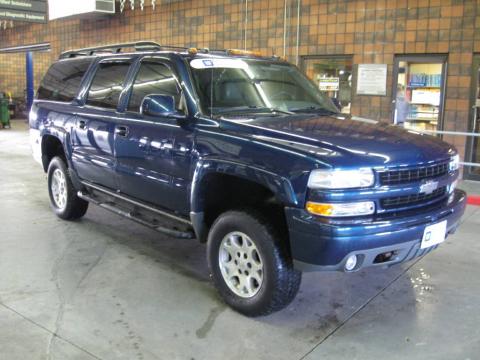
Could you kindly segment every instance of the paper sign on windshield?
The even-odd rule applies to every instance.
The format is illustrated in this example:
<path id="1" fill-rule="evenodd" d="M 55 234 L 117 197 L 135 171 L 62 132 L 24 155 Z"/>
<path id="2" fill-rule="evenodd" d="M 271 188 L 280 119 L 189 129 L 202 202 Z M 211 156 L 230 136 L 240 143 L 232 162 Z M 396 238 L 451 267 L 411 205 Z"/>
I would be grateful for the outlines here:
<path id="1" fill-rule="evenodd" d="M 247 69 L 249 65 L 244 61 L 240 59 L 224 59 L 218 58 L 220 59 L 195 59 L 190 62 L 190 67 L 197 69 L 220 68 L 226 68 Z"/>

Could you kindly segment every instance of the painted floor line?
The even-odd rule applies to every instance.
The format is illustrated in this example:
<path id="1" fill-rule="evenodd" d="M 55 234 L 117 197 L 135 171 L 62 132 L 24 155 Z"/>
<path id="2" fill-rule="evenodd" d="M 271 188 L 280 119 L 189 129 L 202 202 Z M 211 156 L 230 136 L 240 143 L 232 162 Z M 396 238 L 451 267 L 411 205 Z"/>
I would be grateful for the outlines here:
<path id="1" fill-rule="evenodd" d="M 467 197 L 467 203 L 471 205 L 473 205 L 480 206 L 480 196 L 472 195 Z"/>

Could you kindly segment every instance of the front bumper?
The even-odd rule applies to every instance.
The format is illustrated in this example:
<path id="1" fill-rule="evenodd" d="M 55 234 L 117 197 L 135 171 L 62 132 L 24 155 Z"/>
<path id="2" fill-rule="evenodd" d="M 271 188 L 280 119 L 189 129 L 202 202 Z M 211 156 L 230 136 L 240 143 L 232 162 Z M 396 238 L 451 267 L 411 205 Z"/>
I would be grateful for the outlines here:
<path id="1" fill-rule="evenodd" d="M 304 271 L 344 271 L 346 261 L 348 257 L 355 254 L 358 260 L 355 270 L 371 266 L 381 266 L 397 264 L 424 255 L 439 245 L 424 249 L 420 249 L 420 244 L 426 226 L 442 221 L 447 219 L 447 235 L 455 231 L 465 210 L 466 204 L 466 193 L 457 189 L 454 193 L 454 197 L 450 204 L 445 204 L 424 212 L 420 210 L 400 216 L 395 216 L 355 220 L 349 219 L 333 220 L 313 216 L 303 209 L 295 208 L 285 208 L 289 230 L 291 251 L 296 269 Z M 378 261 L 386 253 L 394 254 L 386 261 Z"/>

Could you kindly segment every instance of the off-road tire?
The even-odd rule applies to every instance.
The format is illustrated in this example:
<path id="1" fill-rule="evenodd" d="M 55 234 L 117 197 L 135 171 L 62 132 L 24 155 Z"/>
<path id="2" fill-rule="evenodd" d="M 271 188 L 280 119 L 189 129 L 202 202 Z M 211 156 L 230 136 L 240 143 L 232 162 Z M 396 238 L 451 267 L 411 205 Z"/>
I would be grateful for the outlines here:
<path id="1" fill-rule="evenodd" d="M 301 284 L 301 272 L 294 269 L 287 245 L 287 239 L 280 234 L 268 219 L 259 212 L 252 209 L 234 210 L 223 213 L 216 219 L 209 232 L 207 247 L 207 258 L 214 284 L 225 302 L 235 310 L 247 316 L 253 317 L 266 315 L 280 310 L 287 306 L 295 297 Z M 224 279 L 220 266 L 219 254 L 221 245 L 226 235 L 237 231 L 246 234 L 254 243 L 258 250 L 263 262 L 263 281 L 257 293 L 251 297 L 245 298 L 234 293 Z"/>

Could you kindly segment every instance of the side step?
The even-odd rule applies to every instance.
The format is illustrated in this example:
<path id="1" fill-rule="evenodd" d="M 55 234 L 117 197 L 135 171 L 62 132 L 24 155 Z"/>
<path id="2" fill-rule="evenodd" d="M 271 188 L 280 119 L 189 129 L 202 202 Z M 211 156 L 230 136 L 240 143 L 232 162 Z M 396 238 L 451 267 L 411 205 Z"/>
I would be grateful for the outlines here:
<path id="1" fill-rule="evenodd" d="M 186 239 L 194 239 L 195 237 L 193 230 L 180 231 L 180 230 L 170 228 L 165 226 L 159 225 L 159 222 L 155 218 L 151 219 L 147 219 L 141 216 L 141 212 L 139 211 L 122 209 L 115 201 L 110 201 L 106 199 L 82 192 L 83 191 L 78 191 L 77 196 L 86 201 L 90 202 L 114 213 L 120 215 L 171 237 Z M 141 206 L 138 203 L 137 206 Z M 148 208 L 144 209 L 148 211 Z"/>

